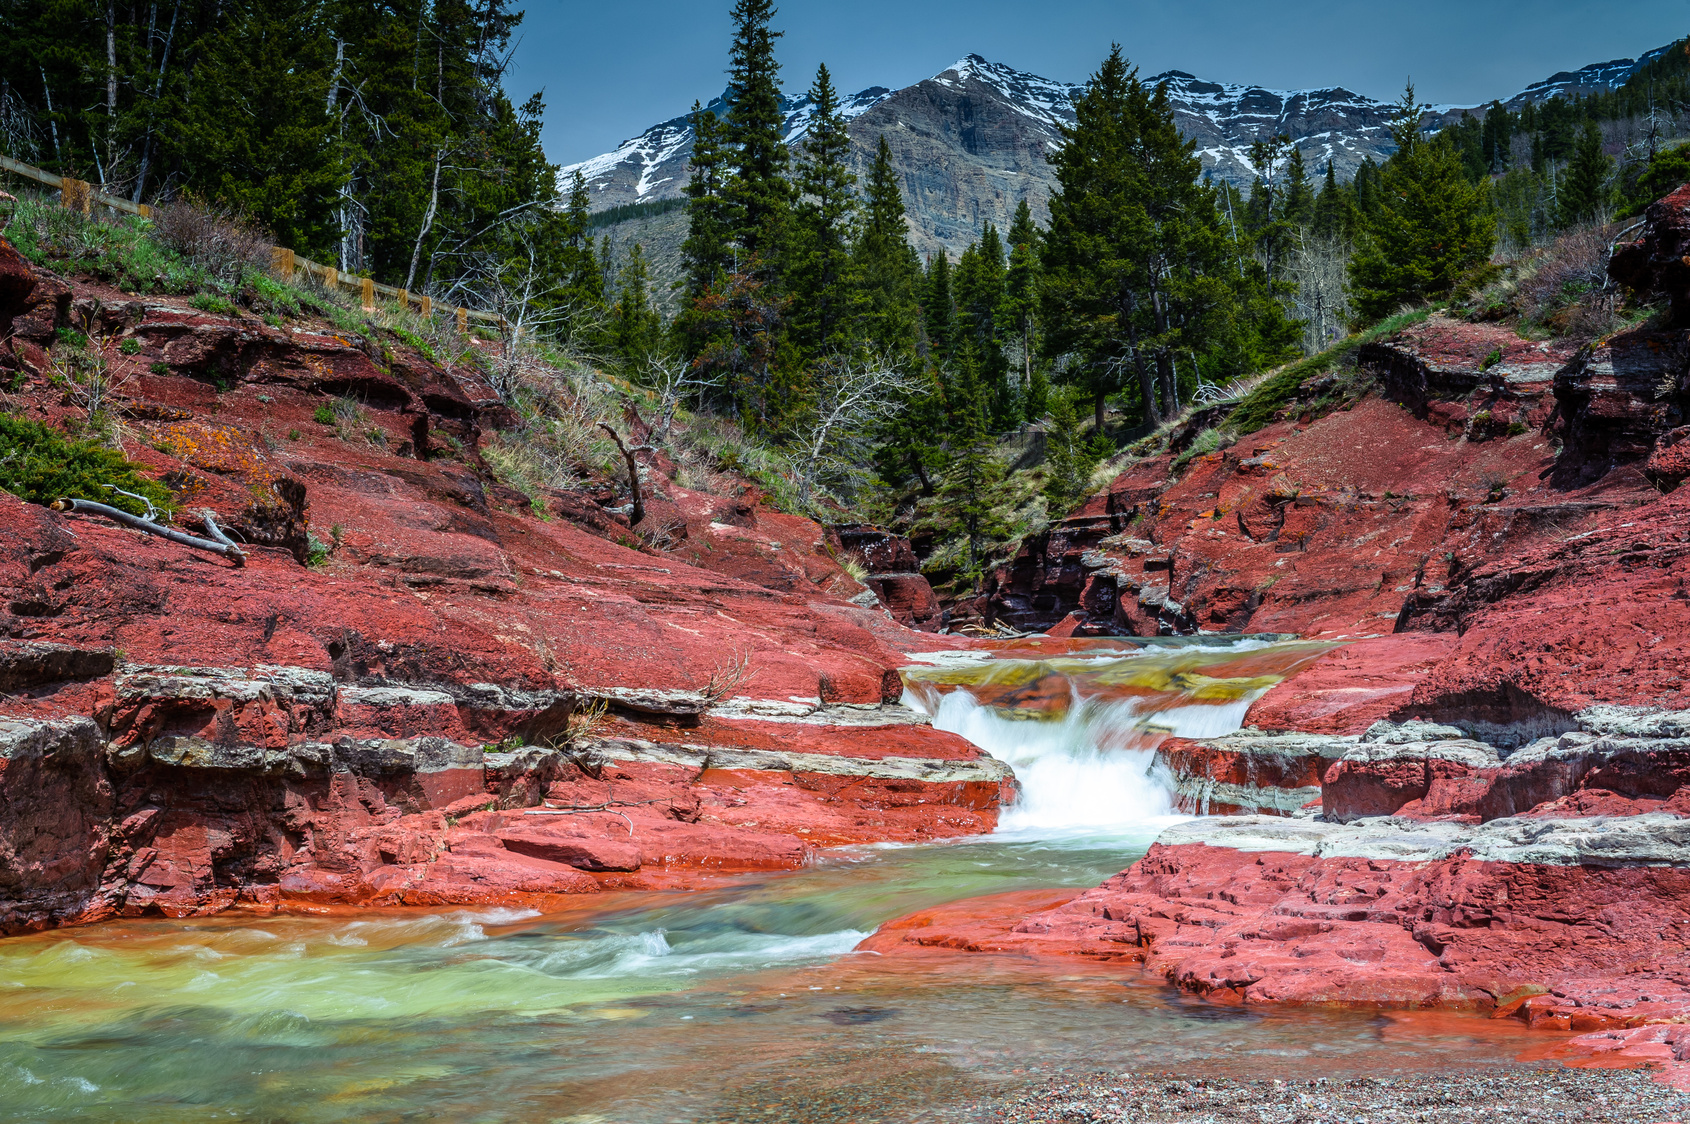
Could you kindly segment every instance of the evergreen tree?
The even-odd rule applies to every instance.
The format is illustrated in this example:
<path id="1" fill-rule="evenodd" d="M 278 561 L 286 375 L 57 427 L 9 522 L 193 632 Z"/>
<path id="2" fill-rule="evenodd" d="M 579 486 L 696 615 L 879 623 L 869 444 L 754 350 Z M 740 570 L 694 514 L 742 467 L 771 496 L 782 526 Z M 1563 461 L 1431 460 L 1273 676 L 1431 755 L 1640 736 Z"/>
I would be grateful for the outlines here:
<path id="1" fill-rule="evenodd" d="M 1285 347 L 1283 310 L 1273 314 L 1254 295 L 1262 283 L 1242 270 L 1223 233 L 1213 191 L 1203 183 L 1194 143 L 1180 136 L 1164 85 L 1151 94 L 1128 68 L 1117 45 L 1076 103 L 1077 123 L 1064 128 L 1064 143 L 1052 158 L 1060 191 L 1051 198 L 1051 223 L 1042 243 L 1040 303 L 1046 353 L 1068 358 L 1068 375 L 1091 394 L 1097 431 L 1103 434 L 1106 396 L 1121 389 L 1134 390 L 1145 421 L 1155 424 L 1180 407 L 1175 356 L 1227 347 L 1237 357 L 1261 358 L 1264 325 L 1274 340 L 1266 349 L 1279 354 Z M 1136 385 L 1122 382 L 1126 373 L 1136 375 Z"/>
<path id="2" fill-rule="evenodd" d="M 1327 165 L 1324 182 L 1313 208 L 1312 229 L 1317 236 L 1327 239 L 1348 239 L 1353 235 L 1356 224 L 1355 204 L 1349 193 L 1337 183 L 1333 163 L 1329 160 Z"/>
<path id="3" fill-rule="evenodd" d="M 1607 182 L 1613 161 L 1603 153 L 1601 130 L 1594 121 L 1586 121 L 1560 184 L 1557 199 L 1557 224 L 1564 228 L 1605 217 L 1611 197 Z"/>
<path id="4" fill-rule="evenodd" d="M 732 206 L 733 239 L 746 251 L 761 258 L 765 266 L 773 267 L 780 253 L 786 219 L 791 201 L 791 186 L 787 178 L 789 152 L 782 138 L 784 122 L 773 41 L 783 35 L 768 26 L 776 10 L 770 0 L 736 0 L 732 13 L 736 32 L 730 51 L 730 102 L 725 133 L 733 175 L 726 181 L 725 193 Z"/>
<path id="5" fill-rule="evenodd" d="M 958 331 L 976 366 L 988 406 L 988 420 L 994 428 L 1007 428 L 1014 424 L 1021 411 L 1008 382 L 1008 365 L 998 333 L 999 310 L 1004 300 L 1005 265 L 1002 241 L 995 227 L 987 222 L 978 242 L 971 244 L 958 265 L 954 281 Z"/>
<path id="6" fill-rule="evenodd" d="M 1315 200 L 1300 150 L 1291 146 L 1283 193 L 1280 220 L 1294 227 L 1305 227 L 1313 220 Z"/>
<path id="7" fill-rule="evenodd" d="M 1383 317 L 1404 302 L 1428 300 L 1447 293 L 1467 270 L 1488 259 L 1497 238 L 1487 182 L 1472 184 L 1453 145 L 1428 142 L 1418 131 L 1420 111 L 1410 84 L 1399 106 L 1392 130 L 1399 148 L 1382 171 L 1383 182 L 1375 214 L 1368 221 L 1362 242 L 1350 266 L 1354 306 L 1365 316 Z"/>
<path id="8" fill-rule="evenodd" d="M 589 233 L 589 199 L 584 175 L 578 168 L 573 177 L 567 208 L 561 228 L 561 281 L 564 300 L 578 309 L 583 316 L 602 304 L 603 286 L 594 255 L 594 239 Z"/>
<path id="9" fill-rule="evenodd" d="M 982 393 L 969 364 L 962 365 L 957 382 L 957 397 L 962 404 L 954 411 L 950 459 L 939 494 L 938 513 L 950 532 L 966 539 L 965 575 L 975 578 L 981 573 L 989 544 L 1003 540 L 1008 531 L 1001 514 L 1004 501 L 1004 466 L 997 457 L 980 402 Z"/>
<path id="10" fill-rule="evenodd" d="M 724 141 L 725 129 L 717 115 L 695 101 L 690 118 L 695 136 L 689 167 L 689 180 L 685 188 L 688 235 L 680 250 L 685 270 L 684 290 L 689 301 L 701 297 L 733 265 L 730 244 L 733 228 L 732 207 L 727 198 L 728 154 Z"/>
<path id="11" fill-rule="evenodd" d="M 947 253 L 943 249 L 931 260 L 928 268 L 922 304 L 923 324 L 930 355 L 935 363 L 942 364 L 954 359 L 956 351 L 956 314 L 951 282 L 951 269 Z"/>
<path id="12" fill-rule="evenodd" d="M 1046 480 L 1043 490 L 1047 503 L 1046 510 L 1052 523 L 1061 518 L 1085 495 L 1093 462 L 1078 437 L 1079 424 L 1072 399 L 1067 393 L 1057 393 L 1053 397 L 1046 433 Z"/>
<path id="13" fill-rule="evenodd" d="M 859 279 L 865 305 L 860 313 L 864 334 L 875 347 L 890 356 L 906 356 L 914 352 L 920 317 L 918 291 L 921 279 L 921 263 L 908 242 L 904 205 L 885 136 L 881 136 L 869 176 L 863 225 L 853 251 L 855 276 Z"/>
<path id="14" fill-rule="evenodd" d="M 619 275 L 616 299 L 612 309 L 612 341 L 617 354 L 627 362 L 638 363 L 660 347 L 662 327 L 661 316 L 651 307 L 649 293 L 649 272 L 641 244 L 634 243 Z"/>
<path id="15" fill-rule="evenodd" d="M 1513 116 L 1498 102 L 1493 102 L 1487 110 L 1483 121 L 1481 135 L 1481 155 L 1485 168 L 1493 174 L 1499 174 L 1508 170 L 1511 159 L 1513 127 Z"/>
<path id="16" fill-rule="evenodd" d="M 793 298 L 793 341 L 812 354 L 842 350 L 854 336 L 856 315 L 862 300 L 855 281 L 851 251 L 857 205 L 854 175 L 846 168 L 850 139 L 826 65 L 820 66 L 810 93 L 816 109 L 803 149 L 805 159 L 798 169 L 797 233 L 787 287 Z"/>
<path id="17" fill-rule="evenodd" d="M 1016 342 L 1020 357 L 1019 371 L 1025 419 L 1030 421 L 1038 419 L 1045 411 L 1044 383 L 1041 369 L 1039 383 L 1035 385 L 1034 358 L 1037 345 L 1035 327 L 1038 297 L 1038 255 L 1039 233 L 1033 222 L 1028 201 L 1024 197 L 1018 205 L 1008 236 L 1010 251 L 1004 286 L 1004 296 L 998 312 L 1000 333 Z"/>

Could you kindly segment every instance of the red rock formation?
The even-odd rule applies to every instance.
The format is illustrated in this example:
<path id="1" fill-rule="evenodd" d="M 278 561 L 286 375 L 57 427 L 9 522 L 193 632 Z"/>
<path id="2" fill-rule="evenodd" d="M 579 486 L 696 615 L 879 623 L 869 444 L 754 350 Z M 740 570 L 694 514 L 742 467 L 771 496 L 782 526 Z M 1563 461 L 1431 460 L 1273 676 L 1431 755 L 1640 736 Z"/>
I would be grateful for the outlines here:
<path id="1" fill-rule="evenodd" d="M 0 242 L 0 297 L 18 340 L 46 343 L 71 310 L 112 340 L 106 357 L 123 387 L 127 453 L 178 490 L 187 524 L 202 507 L 248 544 L 244 568 L 89 517 L 66 516 L 0 496 L 0 933 L 114 915 L 208 913 L 236 903 L 430 904 L 534 901 L 613 886 L 687 886 L 716 872 L 794 867 L 818 845 L 989 831 L 1011 780 L 1005 768 L 897 706 L 902 649 L 959 643 L 903 629 L 840 566 L 823 527 L 767 509 L 748 485 L 728 496 L 682 489 L 654 473 L 647 540 L 631 536 L 608 485 L 537 495 L 562 518 L 536 519 L 528 498 L 497 483 L 478 454 L 490 429 L 508 420 L 476 382 L 442 370 L 397 337 L 356 344 L 325 324 L 282 331 L 251 317 L 211 317 L 172 300 L 139 300 L 29 272 Z M 42 421 L 75 421 L 37 353 L 20 346 L 18 403 Z M 599 702 L 612 708 L 591 730 L 583 708 Z M 351 401 L 326 425 L 317 409 Z M 305 566 L 313 537 L 328 559 Z"/>

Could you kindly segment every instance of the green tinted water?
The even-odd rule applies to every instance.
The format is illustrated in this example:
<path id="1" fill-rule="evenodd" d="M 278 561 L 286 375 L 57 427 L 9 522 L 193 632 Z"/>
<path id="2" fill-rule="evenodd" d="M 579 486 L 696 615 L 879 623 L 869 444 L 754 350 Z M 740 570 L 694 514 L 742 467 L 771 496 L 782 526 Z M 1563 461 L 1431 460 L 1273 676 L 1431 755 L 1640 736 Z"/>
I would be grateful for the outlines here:
<path id="1" fill-rule="evenodd" d="M 1002 835 L 939 845 L 865 848 L 831 853 L 801 872 L 751 877 L 705 892 L 599 895 L 560 915 L 483 910 L 125 922 L 0 941 L 0 1120 L 359 1122 L 437 1120 L 474 1122 L 867 1121 L 966 1119 L 976 1099 L 1054 1071 L 1125 1067 L 1284 1075 L 1408 1069 L 1505 1061 L 1522 1046 L 1523 1033 L 1478 1019 L 1308 1011 L 1253 1013 L 1194 1004 L 1136 969 L 978 955 L 887 957 L 851 950 L 882 921 L 946 901 L 1012 890 L 1093 886 L 1142 854 L 1164 812 L 1140 751 L 1098 752 L 1099 724 L 1120 727 L 1122 715 L 1081 706 L 1057 723 L 1004 721 L 958 697 L 939 721 L 991 742 L 1035 783 L 1023 815 Z M 1197 721 L 1163 707 L 1159 721 Z"/>

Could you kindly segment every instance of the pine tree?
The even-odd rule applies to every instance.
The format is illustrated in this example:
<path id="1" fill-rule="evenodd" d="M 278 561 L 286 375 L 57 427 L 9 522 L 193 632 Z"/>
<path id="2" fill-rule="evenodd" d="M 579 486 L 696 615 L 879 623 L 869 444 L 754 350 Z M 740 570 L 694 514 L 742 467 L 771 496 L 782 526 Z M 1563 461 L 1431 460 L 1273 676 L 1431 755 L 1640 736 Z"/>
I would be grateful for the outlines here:
<path id="1" fill-rule="evenodd" d="M 1027 200 L 1023 197 L 1018 206 L 1008 234 L 1010 250 L 1004 285 L 1004 295 L 998 311 L 999 331 L 1016 342 L 1020 356 L 1019 373 L 1024 416 L 1029 421 L 1036 420 L 1045 411 L 1045 396 L 1042 378 L 1036 384 L 1034 374 L 1034 357 L 1036 349 L 1035 322 L 1038 298 L 1038 231 L 1033 222 Z"/>
<path id="2" fill-rule="evenodd" d="M 589 199 L 584 175 L 578 168 L 574 175 L 561 230 L 561 265 L 563 298 L 579 310 L 579 314 L 585 316 L 602 304 L 603 286 L 594 255 L 594 239 L 589 233 Z"/>
<path id="3" fill-rule="evenodd" d="M 1283 191 L 1280 219 L 1294 227 L 1306 227 L 1313 219 L 1315 200 L 1300 150 L 1292 145 Z"/>
<path id="4" fill-rule="evenodd" d="M 923 324 L 930 354 L 936 363 L 942 364 L 953 359 L 956 353 L 956 314 L 951 279 L 952 272 L 947 253 L 942 249 L 929 263 L 922 303 Z"/>
<path id="5" fill-rule="evenodd" d="M 1051 198 L 1051 223 L 1042 241 L 1040 303 L 1046 354 L 1070 356 L 1069 376 L 1091 393 L 1097 432 L 1104 433 L 1106 396 L 1122 389 L 1135 389 L 1144 420 L 1154 424 L 1180 406 L 1174 357 L 1227 345 L 1234 355 L 1254 359 L 1283 350 L 1284 313 L 1255 312 L 1259 281 L 1243 272 L 1223 233 L 1213 190 L 1203 183 L 1194 143 L 1180 136 L 1164 84 L 1151 94 L 1128 68 L 1117 45 L 1076 103 L 1077 123 L 1064 128 L 1064 144 L 1052 158 L 1060 191 Z M 1128 372 L 1136 376 L 1136 385 L 1123 383 Z"/>
<path id="6" fill-rule="evenodd" d="M 816 109 L 803 147 L 804 161 L 798 168 L 797 186 L 800 196 L 795 218 L 796 236 L 787 287 L 793 298 L 793 341 L 812 354 L 843 350 L 855 334 L 855 319 L 862 301 L 856 285 L 851 251 L 857 206 L 854 175 L 845 167 L 851 141 L 825 64 L 819 67 L 810 95 Z"/>
<path id="7" fill-rule="evenodd" d="M 1333 163 L 1328 160 L 1323 186 L 1314 204 L 1312 226 L 1314 233 L 1324 239 L 1348 239 L 1353 236 L 1357 220 L 1355 205 L 1350 193 L 1337 183 Z"/>
<path id="8" fill-rule="evenodd" d="M 1511 159 L 1513 127 L 1513 116 L 1498 102 L 1493 102 L 1487 110 L 1483 121 L 1481 135 L 1481 155 L 1485 166 L 1493 175 L 1508 171 Z"/>
<path id="9" fill-rule="evenodd" d="M 618 277 L 617 296 L 612 311 L 611 337 L 617 354 L 627 362 L 638 363 L 657 350 L 660 344 L 662 328 L 661 316 L 651 307 L 649 295 L 649 272 L 641 244 L 634 243 Z"/>
<path id="10" fill-rule="evenodd" d="M 1367 223 L 1362 243 L 1350 266 L 1354 306 L 1365 316 L 1383 317 L 1405 302 L 1428 300 L 1447 293 L 1467 270 L 1488 259 L 1496 241 L 1496 226 L 1490 203 L 1488 180 L 1475 185 L 1468 178 L 1453 145 L 1429 142 L 1419 134 L 1419 108 L 1410 84 L 1400 104 L 1392 129 L 1399 148 L 1382 171 L 1382 186 L 1376 211 Z"/>
<path id="11" fill-rule="evenodd" d="M 976 364 L 989 407 L 988 419 L 994 428 L 1007 428 L 1015 423 L 1021 409 L 1008 383 L 1008 364 L 998 332 L 999 310 L 1004 301 L 1005 267 L 1002 241 L 995 227 L 988 221 L 978 242 L 971 244 L 957 268 L 954 282 L 959 331 Z"/>
<path id="12" fill-rule="evenodd" d="M 950 459 L 939 495 L 938 512 L 952 533 L 966 540 L 966 576 L 976 577 L 981 573 L 988 545 L 1003 539 L 1008 532 L 1001 515 L 1004 499 L 1004 470 L 988 431 L 980 403 L 981 391 L 969 364 L 962 364 L 957 381 L 957 396 L 962 405 L 954 412 Z"/>
<path id="13" fill-rule="evenodd" d="M 771 0 L 737 0 L 732 11 L 736 32 L 730 52 L 730 102 L 725 133 L 733 174 L 726 183 L 725 193 L 732 206 L 733 239 L 750 254 L 760 256 L 766 267 L 773 266 L 781 250 L 785 222 L 791 202 L 791 187 L 787 177 L 789 154 L 782 137 L 784 122 L 773 41 L 783 34 L 769 29 L 775 10 Z"/>
<path id="14" fill-rule="evenodd" d="M 1613 161 L 1603 153 L 1601 130 L 1594 121 L 1586 121 L 1560 184 L 1557 200 L 1557 225 L 1564 228 L 1605 217 L 1611 198 L 1607 182 Z"/>
<path id="15" fill-rule="evenodd" d="M 877 348 L 890 356 L 905 356 L 914 352 L 920 317 L 918 291 L 921 275 L 920 261 L 908 242 L 904 205 L 885 136 L 881 136 L 869 176 L 863 226 L 853 252 L 855 272 L 865 301 L 861 314 L 864 336 Z"/>
<path id="16" fill-rule="evenodd" d="M 1053 398 L 1045 436 L 1046 458 L 1046 480 L 1043 490 L 1047 503 L 1046 510 L 1052 523 L 1068 512 L 1083 494 L 1089 477 L 1089 459 L 1078 438 L 1078 422 L 1071 397 L 1065 393 L 1058 393 Z"/>
<path id="17" fill-rule="evenodd" d="M 700 297 L 731 267 L 732 208 L 727 198 L 728 156 L 724 140 L 725 129 L 717 115 L 695 101 L 690 118 L 694 134 L 693 148 L 689 164 L 689 180 L 685 188 L 688 234 L 681 251 L 685 272 L 684 290 L 689 301 Z"/>

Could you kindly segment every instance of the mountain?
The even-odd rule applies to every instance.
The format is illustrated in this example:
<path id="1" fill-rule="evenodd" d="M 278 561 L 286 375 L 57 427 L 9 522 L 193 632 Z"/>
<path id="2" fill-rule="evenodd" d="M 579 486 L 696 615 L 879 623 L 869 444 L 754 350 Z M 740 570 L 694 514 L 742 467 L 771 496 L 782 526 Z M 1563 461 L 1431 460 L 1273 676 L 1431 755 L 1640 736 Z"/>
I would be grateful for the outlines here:
<path id="1" fill-rule="evenodd" d="M 1054 177 L 1045 156 L 1061 143 L 1059 126 L 1074 119 L 1073 102 L 1085 85 L 1040 77 L 970 54 L 932 77 L 896 91 L 874 86 L 845 100 L 855 171 L 865 173 L 884 134 L 903 182 L 913 244 L 923 253 L 960 251 L 988 220 L 1005 227 L 1022 197 L 1043 222 Z M 1368 156 L 1380 161 L 1395 149 L 1387 128 L 1394 106 L 1339 87 L 1295 91 L 1208 81 L 1174 69 L 1148 79 L 1151 84 L 1166 83 L 1177 124 L 1194 141 L 1206 172 L 1244 187 L 1255 179 L 1247 154 L 1253 141 L 1281 134 L 1292 137 L 1314 176 L 1330 161 L 1344 179 Z M 586 177 L 594 209 L 679 197 L 686 182 L 692 135 L 689 118 L 683 115 L 654 126 L 610 152 L 562 170 L 565 186 L 578 169 Z M 1633 60 L 1615 60 L 1552 76 L 1513 95 L 1505 104 L 1515 108 L 1527 102 L 1617 88 L 1639 67 L 1669 49 L 1664 47 Z M 626 245 L 639 240 L 660 256 L 679 247 L 674 220 L 653 231 L 636 218 L 611 228 L 612 241 Z M 807 96 L 783 101 L 788 142 L 800 141 L 815 110 Z M 1428 124 L 1442 126 L 1479 107 L 1428 106 Z M 727 112 L 722 96 L 708 106 L 716 114 Z"/>

